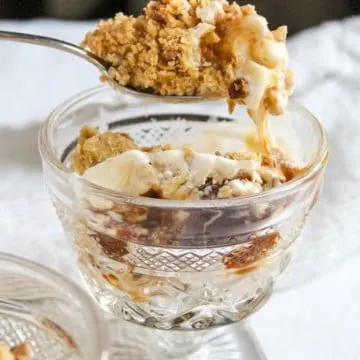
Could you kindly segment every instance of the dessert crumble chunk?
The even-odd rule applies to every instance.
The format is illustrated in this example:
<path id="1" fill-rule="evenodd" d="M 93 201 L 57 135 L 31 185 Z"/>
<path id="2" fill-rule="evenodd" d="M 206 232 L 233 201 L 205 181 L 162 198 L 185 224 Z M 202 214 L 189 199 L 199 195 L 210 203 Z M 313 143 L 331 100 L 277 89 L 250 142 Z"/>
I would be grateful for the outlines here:
<path id="1" fill-rule="evenodd" d="M 83 174 L 85 170 L 105 160 L 110 157 L 118 155 L 128 150 L 137 149 L 138 147 L 133 139 L 128 134 L 117 132 L 106 132 L 101 134 L 99 131 L 89 126 L 85 126 L 81 129 L 77 146 L 75 152 L 73 153 L 72 160 L 73 167 L 79 174 Z"/>
<path id="2" fill-rule="evenodd" d="M 15 346 L 11 348 L 5 345 L 1 344 L 0 345 L 0 360 L 28 360 L 30 355 L 31 355 L 31 350 L 29 345 L 25 343 L 24 344 L 20 344 Z"/>
<path id="3" fill-rule="evenodd" d="M 307 168 L 289 161 L 279 150 L 270 155 L 259 152 L 234 152 L 223 154 L 218 153 L 212 154 L 198 153 L 189 147 L 177 149 L 171 145 L 162 145 L 150 147 L 142 147 L 133 140 L 129 135 L 118 132 L 106 132 L 102 134 L 96 130 L 87 126 L 80 131 L 79 141 L 73 156 L 73 167 L 76 172 L 94 184 L 130 195 L 175 200 L 196 200 L 237 197 L 259 193 L 280 185 L 301 174 Z"/>

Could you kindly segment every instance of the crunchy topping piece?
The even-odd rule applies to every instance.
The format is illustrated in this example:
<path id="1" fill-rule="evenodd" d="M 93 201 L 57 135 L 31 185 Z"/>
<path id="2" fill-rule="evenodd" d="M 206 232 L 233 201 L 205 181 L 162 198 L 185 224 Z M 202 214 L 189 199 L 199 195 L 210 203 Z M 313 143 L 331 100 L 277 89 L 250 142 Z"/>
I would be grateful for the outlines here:
<path id="1" fill-rule="evenodd" d="M 229 114 L 232 114 L 234 111 L 236 107 L 237 103 L 234 99 L 227 99 L 228 109 Z"/>
<path id="2" fill-rule="evenodd" d="M 288 30 L 286 26 L 280 26 L 280 27 L 273 31 L 272 30 L 272 34 L 275 40 L 279 42 L 285 42 L 287 37 Z"/>
<path id="3" fill-rule="evenodd" d="M 297 165 L 287 161 L 281 161 L 280 164 L 280 168 L 286 179 L 286 181 L 289 181 L 302 174 L 308 169 L 308 166 L 301 166 L 303 167 L 297 166 Z"/>
<path id="4" fill-rule="evenodd" d="M 221 187 L 218 192 L 217 197 L 220 199 L 231 198 L 232 196 L 232 190 L 230 186 L 228 185 L 224 185 L 226 186 Z"/>
<path id="5" fill-rule="evenodd" d="M 87 139 L 91 138 L 99 134 L 99 131 L 96 129 L 88 125 L 86 125 L 81 128 L 78 140 L 78 144 L 81 145 L 83 145 Z"/>
<path id="6" fill-rule="evenodd" d="M 153 186 L 146 192 L 140 195 L 143 197 L 147 197 L 157 199 L 163 199 L 164 197 L 163 190 L 157 186 L 155 184 L 154 186 Z"/>
<path id="7" fill-rule="evenodd" d="M 240 269 L 245 268 L 250 266 L 254 263 L 263 259 L 267 255 L 269 251 L 273 249 L 280 240 L 280 233 L 274 233 L 267 235 L 261 236 L 251 240 L 248 244 L 241 245 L 235 250 L 230 253 L 223 258 L 223 262 L 227 269 Z"/>
<path id="8" fill-rule="evenodd" d="M 106 255 L 112 257 L 116 256 L 117 260 L 128 253 L 126 242 L 119 240 L 121 239 L 111 237 L 103 234 L 98 231 L 94 237 Z M 126 227 L 126 231 L 123 227 L 121 234 L 121 238 L 125 239 L 129 238 L 132 234 L 129 228 L 130 227 Z"/>
<path id="9" fill-rule="evenodd" d="M 248 82 L 244 79 L 242 78 L 236 80 L 231 83 L 228 90 L 230 100 L 231 99 L 245 99 L 249 94 Z"/>
<path id="10" fill-rule="evenodd" d="M 158 152 L 172 150 L 175 148 L 170 144 L 166 144 L 164 145 L 147 146 L 141 147 L 141 151 L 148 152 Z"/>
<path id="11" fill-rule="evenodd" d="M 256 13 L 255 6 L 248 4 L 249 5 L 242 6 L 241 9 L 244 16 L 255 15 Z"/>
<path id="12" fill-rule="evenodd" d="M 185 154 L 185 160 L 189 165 L 192 160 L 194 156 L 194 150 L 190 147 L 184 147 L 183 150 Z"/>
<path id="13" fill-rule="evenodd" d="M 224 157 L 233 160 L 255 160 L 259 159 L 259 155 L 255 153 L 241 152 L 229 152 L 224 155 Z"/>
<path id="14" fill-rule="evenodd" d="M 85 126 L 81 129 L 77 147 L 72 157 L 72 163 L 74 170 L 81 175 L 89 168 L 109 158 L 130 150 L 139 148 L 135 142 L 128 134 L 119 132 L 110 132 L 100 133 L 95 129 L 88 126 Z"/>
<path id="15" fill-rule="evenodd" d="M 142 221 L 146 220 L 148 213 L 147 209 L 143 207 L 138 206 L 129 204 L 116 204 L 113 209 L 113 211 L 117 214 L 118 214 L 128 222 L 133 224 L 142 222 Z"/>
<path id="16" fill-rule="evenodd" d="M 222 184 L 215 183 L 212 178 L 208 178 L 205 184 L 201 185 L 198 189 L 200 196 L 200 198 L 205 200 L 216 199 L 218 196 Z"/>
<path id="17" fill-rule="evenodd" d="M 155 276 L 147 275 L 133 274 L 130 265 L 128 271 L 119 272 L 117 275 L 111 274 L 112 273 L 102 275 L 105 280 L 110 284 L 119 290 L 124 292 L 128 294 L 132 299 L 134 301 L 138 303 L 145 303 L 149 301 L 149 296 L 146 292 L 146 289 L 151 286 L 157 286 L 160 282 Z"/>
<path id="18" fill-rule="evenodd" d="M 0 360 L 27 360 L 31 354 L 31 349 L 29 345 L 25 343 L 24 344 L 20 344 L 10 348 L 5 345 L 0 344 Z"/>
<path id="19" fill-rule="evenodd" d="M 262 158 L 262 166 L 267 167 L 274 168 L 278 166 L 278 162 L 279 156 L 278 152 L 276 149 L 272 149 L 272 152 L 268 154 L 265 154 Z"/>

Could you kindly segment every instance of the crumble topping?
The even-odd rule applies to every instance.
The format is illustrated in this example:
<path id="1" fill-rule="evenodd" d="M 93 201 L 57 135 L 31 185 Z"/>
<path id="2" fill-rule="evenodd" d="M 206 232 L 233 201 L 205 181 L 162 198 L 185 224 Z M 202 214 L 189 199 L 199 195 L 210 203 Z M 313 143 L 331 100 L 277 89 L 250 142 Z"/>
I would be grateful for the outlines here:
<path id="1" fill-rule="evenodd" d="M 95 129 L 89 126 L 85 126 L 81 129 L 77 146 L 72 158 L 73 166 L 79 174 L 83 174 L 85 170 L 111 157 L 122 153 L 128 150 L 137 149 L 138 147 L 133 139 L 128 134 L 117 132 L 109 132 L 101 133 Z"/>
<path id="2" fill-rule="evenodd" d="M 162 95 L 197 95 L 228 99 L 230 112 L 238 104 L 246 105 L 250 115 L 258 126 L 264 152 L 271 153 L 271 139 L 267 131 L 267 119 L 269 115 L 278 115 L 284 112 L 293 89 L 292 73 L 288 68 L 288 55 L 286 47 L 287 26 L 270 31 L 266 19 L 257 13 L 254 6 L 249 5 L 243 6 L 223 0 L 161 0 L 150 1 L 144 10 L 144 14 L 136 18 L 119 13 L 112 19 L 100 22 L 96 29 L 87 34 L 82 45 L 110 63 L 109 76 L 122 85 Z"/>
<path id="3" fill-rule="evenodd" d="M 226 268 L 232 269 L 237 268 L 243 270 L 243 269 L 264 258 L 268 253 L 268 251 L 276 246 L 280 239 L 280 233 L 274 233 L 267 235 L 261 236 L 256 238 L 256 240 L 244 245 L 240 246 L 235 250 L 230 253 L 224 257 L 223 262 Z"/>
<path id="4" fill-rule="evenodd" d="M 15 346 L 11 348 L 5 345 L 1 344 L 0 345 L 0 360 L 27 360 L 31 354 L 31 350 L 29 345 L 25 343 L 24 344 L 20 344 Z"/>
<path id="5" fill-rule="evenodd" d="M 129 195 L 167 199 L 186 200 L 195 200 L 219 198 L 228 198 L 255 194 L 272 188 L 292 179 L 303 172 L 305 168 L 287 160 L 279 150 L 270 156 L 261 153 L 233 152 L 222 155 L 218 151 L 214 154 L 199 153 L 188 147 L 179 150 L 167 145 L 141 148 L 129 135 L 115 132 L 100 133 L 94 129 L 85 126 L 80 133 L 80 139 L 73 157 L 73 168 L 86 179 L 97 185 Z"/>

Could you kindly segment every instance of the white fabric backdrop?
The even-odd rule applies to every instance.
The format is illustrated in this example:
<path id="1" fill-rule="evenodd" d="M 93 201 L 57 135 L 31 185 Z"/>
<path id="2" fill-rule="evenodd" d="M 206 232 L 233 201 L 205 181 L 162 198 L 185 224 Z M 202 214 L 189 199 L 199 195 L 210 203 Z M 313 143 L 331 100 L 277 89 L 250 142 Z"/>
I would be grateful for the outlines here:
<path id="1" fill-rule="evenodd" d="M 360 168 L 356 166 L 360 155 L 360 127 L 357 120 L 360 108 L 360 18 L 353 18 L 345 21 L 328 23 L 298 35 L 289 41 L 292 67 L 295 71 L 297 82 L 296 96 L 322 120 L 328 132 L 331 146 L 331 154 L 323 196 L 308 225 L 298 257 L 282 283 L 277 295 L 258 313 L 251 319 L 267 355 L 270 360 L 355 360 L 360 359 L 360 346 L 358 340 L 360 329 L 360 255 L 357 235 L 360 227 Z M 49 112 L 59 103 L 74 94 L 98 83 L 98 74 L 93 67 L 74 57 L 44 48 L 0 42 L 0 167 L 1 190 L 0 197 L 0 251 L 14 253 L 42 263 L 78 281 L 74 257 L 67 246 L 49 199 L 43 188 L 40 160 L 37 149 L 37 134 L 40 124 Z M 29 32 L 56 37 L 78 43 L 84 33 L 94 24 L 84 23 L 45 21 L 22 22 L 0 22 L 0 29 Z"/>

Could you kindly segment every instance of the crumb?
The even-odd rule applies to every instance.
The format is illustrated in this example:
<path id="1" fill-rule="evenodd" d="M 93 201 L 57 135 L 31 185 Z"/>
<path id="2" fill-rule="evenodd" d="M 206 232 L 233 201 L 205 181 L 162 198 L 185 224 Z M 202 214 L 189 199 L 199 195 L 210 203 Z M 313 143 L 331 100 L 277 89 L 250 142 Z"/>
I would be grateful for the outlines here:
<path id="1" fill-rule="evenodd" d="M 138 149 L 138 147 L 134 140 L 126 133 L 116 132 L 107 132 L 101 133 L 95 129 L 85 125 L 81 130 L 77 146 L 72 157 L 72 164 L 75 171 L 81 175 L 89 168 L 109 158 L 117 155 L 129 150 Z"/>
<path id="2" fill-rule="evenodd" d="M 252 160 L 259 159 L 259 155 L 255 153 L 243 152 L 229 152 L 224 155 L 224 157 L 233 160 Z"/>
<path id="3" fill-rule="evenodd" d="M 221 199 L 231 198 L 232 196 L 232 190 L 230 186 L 226 185 L 222 187 L 221 187 L 218 192 L 217 195 L 218 198 Z"/>
<path id="4" fill-rule="evenodd" d="M 275 30 L 272 31 L 272 34 L 275 40 L 279 42 L 285 42 L 287 37 L 288 30 L 286 26 L 281 26 Z"/>
<path id="5" fill-rule="evenodd" d="M 249 90 L 248 83 L 245 79 L 241 78 L 242 79 L 237 79 L 233 81 L 230 85 L 228 91 L 230 100 L 231 99 L 245 99 L 249 94 Z"/>
<path id="6" fill-rule="evenodd" d="M 127 246 L 125 242 L 120 240 L 121 239 L 111 237 L 96 231 L 95 235 L 91 235 L 91 237 L 97 241 L 104 253 L 108 256 L 112 258 L 115 256 L 118 258 L 120 258 L 127 254 L 128 254 Z M 130 237 L 131 233 L 130 231 L 126 233 L 123 232 L 124 236 L 125 235 L 124 239 L 126 239 L 126 236 Z"/>
<path id="7" fill-rule="evenodd" d="M 158 152 L 172 150 L 174 149 L 173 145 L 169 144 L 167 144 L 163 145 L 147 146 L 141 147 L 141 151 L 148 152 Z"/>
<path id="8" fill-rule="evenodd" d="M 254 238 L 248 243 L 240 246 L 235 250 L 230 253 L 224 257 L 223 262 L 227 269 L 236 269 L 241 270 L 242 268 L 246 268 L 250 266 L 256 262 L 265 258 L 269 251 L 273 249 L 276 246 L 280 239 L 280 233 L 273 233 L 275 234 L 266 235 Z"/>
<path id="9" fill-rule="evenodd" d="M 191 147 L 187 146 L 183 148 L 185 159 L 188 164 L 190 164 L 194 156 L 194 151 Z"/>
<path id="10" fill-rule="evenodd" d="M 102 275 L 105 280 L 111 285 L 117 289 L 126 293 L 130 296 L 132 300 L 138 303 L 145 303 L 149 302 L 150 296 L 146 294 L 146 288 L 152 286 L 156 285 L 158 282 L 157 278 L 150 275 L 143 275 L 135 274 L 131 271 L 131 267 L 125 272 L 118 272 L 117 275 L 111 274 L 112 273 Z"/>
<path id="11" fill-rule="evenodd" d="M 30 346 L 26 343 L 23 343 L 10 348 L 8 346 L 0 344 L 0 360 L 28 360 L 31 355 L 31 350 Z"/>
<path id="12" fill-rule="evenodd" d="M 204 184 L 198 187 L 199 194 L 201 199 L 205 200 L 209 200 L 218 198 L 219 196 L 219 192 L 221 188 L 222 184 L 221 184 L 214 182 L 212 178 L 207 178 L 205 184 Z"/>
<path id="13" fill-rule="evenodd" d="M 308 166 L 297 166 L 297 165 L 287 161 L 280 161 L 280 166 L 281 170 L 284 175 L 286 179 L 286 181 L 289 181 L 299 176 L 305 172 L 308 168 Z"/>

